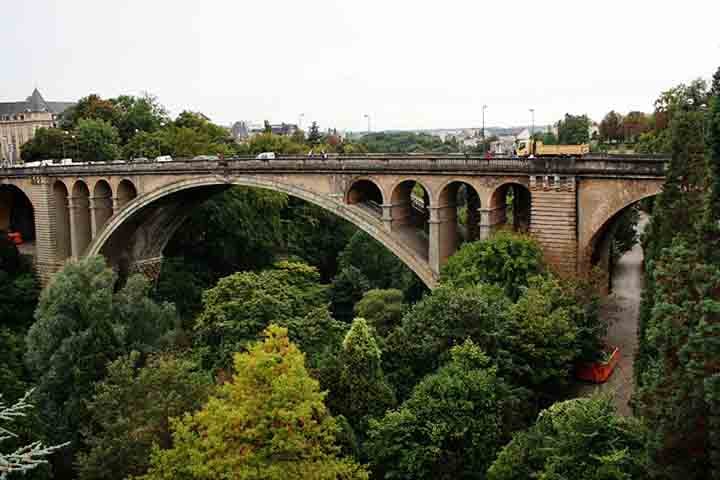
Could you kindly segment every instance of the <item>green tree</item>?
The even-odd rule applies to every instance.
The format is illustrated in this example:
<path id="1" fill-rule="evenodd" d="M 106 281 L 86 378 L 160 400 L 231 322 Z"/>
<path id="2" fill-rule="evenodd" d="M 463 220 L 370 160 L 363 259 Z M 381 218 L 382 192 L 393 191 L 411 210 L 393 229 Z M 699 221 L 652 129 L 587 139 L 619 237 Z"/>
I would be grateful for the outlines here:
<path id="1" fill-rule="evenodd" d="M 332 282 L 329 293 L 332 311 L 335 317 L 339 320 L 348 323 L 352 321 L 354 314 L 354 309 L 356 304 L 370 288 L 370 283 L 360 270 L 351 265 L 339 272 Z"/>
<path id="2" fill-rule="evenodd" d="M 528 430 L 515 435 L 510 443 L 504 447 L 488 471 L 487 480 L 524 480 L 534 478 L 551 480 L 572 479 L 597 480 L 640 480 L 647 477 L 644 467 L 644 431 L 640 422 L 632 417 L 628 418 L 616 414 L 610 397 L 595 397 L 570 400 L 554 404 L 540 414 L 536 423 Z"/>
<path id="3" fill-rule="evenodd" d="M 536 241 L 527 236 L 509 232 L 499 232 L 486 240 L 466 243 L 451 257 L 443 268 L 440 281 L 460 287 L 470 286 L 481 283 L 495 284 L 501 286 L 510 298 L 517 299 L 523 286 L 527 286 L 529 278 L 543 271 L 542 251 Z"/>
<path id="4" fill-rule="evenodd" d="M 82 119 L 77 122 L 77 126 L 75 131 L 80 159 L 83 161 L 110 161 L 118 159 L 120 156 L 121 150 L 119 145 L 120 139 L 117 129 L 110 123 L 103 120 L 87 119 Z"/>
<path id="5" fill-rule="evenodd" d="M 119 113 L 112 101 L 103 99 L 98 94 L 91 94 L 86 97 L 81 98 L 76 104 L 65 111 L 61 118 L 60 127 L 65 130 L 74 130 L 79 124 L 80 120 L 94 120 L 103 121 L 114 125 L 117 120 Z"/>
<path id="6" fill-rule="evenodd" d="M 32 322 L 34 310 L 37 304 L 40 288 L 31 263 L 21 256 L 16 246 L 0 230 L 0 318 L 3 326 L 10 327 L 15 331 L 24 333 Z"/>
<path id="7" fill-rule="evenodd" d="M 318 128 L 317 122 L 313 121 L 310 128 L 307 138 L 307 143 L 313 146 L 319 144 L 322 139 L 322 135 L 319 131 L 319 126 Z"/>
<path id="8" fill-rule="evenodd" d="M 340 457 L 335 438 L 340 428 L 324 406 L 324 394 L 320 391 L 318 382 L 310 377 L 305 367 L 303 354 L 288 338 L 286 330 L 272 325 L 265 333 L 265 341 L 252 346 L 249 352 L 235 355 L 235 374 L 231 382 L 224 384 L 199 412 L 172 422 L 173 448 L 165 450 L 155 448 L 152 455 L 152 465 L 144 480 L 177 479 L 214 480 L 220 478 L 264 479 L 301 479 L 334 480 L 367 479 L 367 472 L 351 459 Z"/>
<path id="9" fill-rule="evenodd" d="M 588 143 L 590 139 L 589 136 L 589 131 L 591 124 L 591 122 L 587 115 L 572 115 L 566 113 L 564 119 L 559 121 L 557 125 L 558 129 L 558 139 L 560 144 L 570 144 L 575 145 Z"/>
<path id="10" fill-rule="evenodd" d="M 118 114 L 115 123 L 123 143 L 126 143 L 138 133 L 152 133 L 162 128 L 169 120 L 166 109 L 160 104 L 157 98 L 148 94 L 146 94 L 141 97 L 123 95 L 111 100 Z"/>
<path id="11" fill-rule="evenodd" d="M 529 286 L 515 304 L 510 307 L 509 322 L 500 330 L 507 350 L 513 361 L 508 363 L 513 381 L 530 387 L 537 388 L 549 383 L 555 384 L 566 381 L 573 361 L 580 354 L 577 340 L 578 328 L 573 322 L 571 311 L 573 299 L 566 296 L 559 281 L 551 277 L 532 277 Z"/>
<path id="12" fill-rule="evenodd" d="M 205 368 L 225 368 L 229 366 L 233 352 L 244 350 L 248 344 L 256 340 L 263 330 L 272 322 L 288 327 L 294 340 L 302 340 L 304 320 L 310 316 L 314 322 L 319 318 L 328 322 L 324 329 L 329 333 L 341 330 L 329 315 L 318 315 L 317 308 L 326 308 L 327 300 L 326 288 L 320 284 L 317 270 L 307 265 L 293 262 L 278 262 L 275 268 L 258 272 L 240 272 L 221 279 L 217 285 L 203 294 L 203 309 L 196 322 L 196 345 L 200 350 Z M 300 342 L 301 347 L 306 347 Z"/>
<path id="13" fill-rule="evenodd" d="M 650 428 L 648 447 L 651 471 L 658 478 L 685 478 L 689 479 L 716 478 L 720 469 L 720 447 L 717 442 L 720 428 L 720 369 L 717 364 L 720 348 L 715 340 L 720 324 L 720 303 L 717 294 L 720 288 L 720 272 L 717 265 L 705 265 L 695 248 L 689 248 L 683 239 L 676 238 L 654 263 L 651 273 L 654 295 L 649 320 L 645 325 L 642 341 L 649 346 L 650 354 L 645 360 L 640 378 L 640 388 L 636 389 L 637 410 L 646 420 Z"/>
<path id="14" fill-rule="evenodd" d="M 374 289 L 366 292 L 361 299 L 355 306 L 355 314 L 359 317 L 365 318 L 378 334 L 379 339 L 385 339 L 400 323 L 404 312 L 403 295 L 401 291 L 396 289 Z"/>
<path id="15" fill-rule="evenodd" d="M 171 305 L 157 305 L 142 297 L 147 291 L 147 282 L 138 278 L 131 278 L 125 288 L 114 294 L 116 276 L 101 257 L 89 257 L 78 262 L 68 264 L 54 276 L 53 281 L 43 292 L 35 314 L 35 321 L 27 335 L 26 361 L 39 380 L 35 393 L 41 416 L 48 426 L 48 436 L 52 442 L 71 440 L 72 447 L 63 451 L 64 456 L 55 458 L 56 473 L 68 475 L 74 452 L 82 448 L 80 426 L 87 417 L 87 402 L 92 396 L 94 382 L 101 380 L 105 375 L 107 363 L 132 348 L 148 351 L 155 345 L 159 345 L 165 332 L 169 331 L 175 324 L 174 309 Z"/>
<path id="16" fill-rule="evenodd" d="M 21 146 L 21 158 L 26 162 L 50 159 L 59 159 L 63 158 L 74 151 L 74 147 L 69 136 L 68 132 L 55 128 L 38 128 L 35 133 L 32 139 Z"/>
<path id="17" fill-rule="evenodd" d="M 406 301 L 411 302 L 418 300 L 426 293 L 427 289 L 417 276 L 394 254 L 364 231 L 358 230 L 350 239 L 340 255 L 339 260 L 339 269 L 342 270 L 350 266 L 357 268 L 368 280 L 371 289 L 378 289 L 398 288 L 403 291 Z"/>
<path id="18" fill-rule="evenodd" d="M 461 289 L 448 285 L 441 285 L 430 294 L 414 305 L 403 316 L 401 325 L 392 332 L 387 340 L 386 354 L 383 359 L 388 376 L 396 390 L 400 399 L 405 398 L 412 388 L 421 378 L 437 369 L 446 358 L 450 348 L 470 338 L 495 360 L 504 362 L 507 356 L 501 352 L 502 326 L 507 322 L 511 303 L 498 286 L 482 285 Z"/>
<path id="19" fill-rule="evenodd" d="M 88 402 L 89 417 L 82 427 L 83 438 L 89 450 L 80 454 L 77 460 L 78 478 L 82 480 L 101 479 L 122 479 L 145 473 L 149 467 L 151 450 L 154 444 L 166 449 L 171 447 L 170 419 L 197 410 L 206 401 L 212 386 L 211 378 L 207 373 L 200 371 L 194 362 L 166 354 L 153 355 L 144 359 L 140 352 L 135 351 L 110 363 L 107 368 L 107 376 L 94 386 L 94 395 Z"/>
<path id="20" fill-rule="evenodd" d="M 435 373 L 428 376 L 414 388 L 411 396 L 396 410 L 390 411 L 380 420 L 371 420 L 367 449 L 372 467 L 378 478 L 435 479 L 484 479 L 486 471 L 500 448 L 509 438 L 510 423 L 507 419 L 513 409 L 519 407 L 519 400 L 510 386 L 505 383 L 482 350 L 469 340 L 462 345 L 453 347 L 449 361 Z"/>
<path id="21" fill-rule="evenodd" d="M 339 371 L 339 377 L 336 385 L 331 388 L 328 400 L 328 406 L 334 414 L 340 414 L 347 418 L 356 432 L 365 432 L 369 418 L 374 418 L 384 414 L 387 409 L 395 406 L 395 399 L 393 391 L 385 379 L 381 363 L 381 353 L 374 338 L 372 330 L 364 319 L 356 318 L 353 322 L 343 341 L 341 350 L 338 355 Z"/>

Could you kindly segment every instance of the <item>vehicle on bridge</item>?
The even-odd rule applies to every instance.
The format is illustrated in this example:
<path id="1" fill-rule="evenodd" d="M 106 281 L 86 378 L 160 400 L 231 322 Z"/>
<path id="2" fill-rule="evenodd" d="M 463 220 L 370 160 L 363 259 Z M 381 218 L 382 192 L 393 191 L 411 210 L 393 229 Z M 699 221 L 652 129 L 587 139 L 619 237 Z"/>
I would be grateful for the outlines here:
<path id="1" fill-rule="evenodd" d="M 590 149 L 588 144 L 572 145 L 544 145 L 542 141 L 522 140 L 518 142 L 517 153 L 517 157 L 544 157 L 548 156 L 573 157 L 581 157 L 589 153 Z"/>
<path id="2" fill-rule="evenodd" d="M 275 153 L 273 152 L 262 152 L 256 156 L 256 159 L 263 160 L 268 160 L 275 159 L 276 157 Z"/>

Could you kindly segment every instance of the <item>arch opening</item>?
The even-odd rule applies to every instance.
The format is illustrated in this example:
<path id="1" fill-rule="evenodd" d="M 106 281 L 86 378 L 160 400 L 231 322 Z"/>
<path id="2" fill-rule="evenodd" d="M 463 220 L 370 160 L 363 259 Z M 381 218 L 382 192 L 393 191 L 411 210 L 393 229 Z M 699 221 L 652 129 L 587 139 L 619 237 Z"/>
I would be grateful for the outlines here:
<path id="1" fill-rule="evenodd" d="M 507 228 L 517 232 L 528 232 L 531 224 L 531 195 L 530 191 L 526 186 L 519 183 L 507 183 L 500 186 L 493 192 L 487 213 L 489 218 L 487 224 L 490 228 L 491 232 L 501 228 Z"/>
<path id="2" fill-rule="evenodd" d="M 603 282 L 609 293 L 613 290 L 613 282 L 618 264 L 624 254 L 630 252 L 637 244 L 641 250 L 640 236 L 648 222 L 657 193 L 632 202 L 615 212 L 595 233 L 589 242 L 588 251 L 590 268 L 598 268 L 602 272 Z"/>
<path id="3" fill-rule="evenodd" d="M 35 242 L 36 234 L 34 213 L 34 209 L 32 203 L 25 193 L 19 188 L 13 185 L 8 185 L 4 184 L 0 186 L 0 231 L 4 234 L 9 234 L 21 253 L 31 255 L 35 254 Z"/>
<path id="4" fill-rule="evenodd" d="M 117 193 L 117 206 L 119 210 L 121 208 L 137 197 L 137 190 L 132 182 L 128 180 L 124 179 L 118 184 Z"/>
<path id="5" fill-rule="evenodd" d="M 72 256 L 78 258 L 83 255 L 92 238 L 92 233 L 90 213 L 90 192 L 88 186 L 84 181 L 78 180 L 74 184 L 70 201 L 70 207 L 72 247 Z"/>
<path id="6" fill-rule="evenodd" d="M 383 197 L 382 192 L 375 182 L 367 179 L 362 179 L 354 182 L 348 191 L 346 198 L 346 203 L 352 205 L 360 205 L 371 211 L 376 215 L 381 216 L 382 214 Z"/>
<path id="7" fill-rule="evenodd" d="M 71 248 L 70 231 L 69 196 L 67 188 L 64 183 L 60 181 L 56 181 L 53 186 L 53 196 L 55 215 L 56 241 L 55 248 L 56 261 L 62 262 L 71 256 L 72 252 Z"/>
<path id="8" fill-rule="evenodd" d="M 95 184 L 92 197 L 90 199 L 90 203 L 92 222 L 92 227 L 93 236 L 100 231 L 107 221 L 113 214 L 113 206 L 112 191 L 108 182 L 104 180 L 100 180 Z"/>
<path id="9" fill-rule="evenodd" d="M 480 197 L 476 189 L 468 183 L 460 181 L 453 181 L 444 187 L 440 194 L 438 207 L 440 211 L 438 216 L 441 220 L 440 229 L 440 246 L 444 249 L 441 253 L 441 263 L 445 263 L 448 258 L 457 251 L 462 244 L 480 239 L 481 205 Z"/>
<path id="10" fill-rule="evenodd" d="M 117 211 L 93 240 L 87 251 L 88 255 L 103 254 L 109 262 L 117 267 L 124 265 L 134 271 L 139 263 L 161 260 L 163 250 L 174 233 L 184 223 L 192 209 L 215 194 L 234 185 L 278 191 L 318 206 L 348 221 L 367 233 L 389 250 L 414 272 L 427 287 L 434 287 L 435 279 L 425 259 L 412 250 L 412 246 L 400 240 L 383 227 L 380 219 L 373 219 L 345 206 L 344 201 L 317 194 L 294 185 L 286 185 L 271 181 L 265 181 L 252 177 L 235 177 L 230 184 L 213 176 L 182 180 L 136 198 Z"/>
<path id="11" fill-rule="evenodd" d="M 396 185 L 391 194 L 391 206 L 392 230 L 399 233 L 404 242 L 410 245 L 426 261 L 429 257 L 430 198 L 429 192 L 420 182 L 410 179 L 403 181 Z"/>

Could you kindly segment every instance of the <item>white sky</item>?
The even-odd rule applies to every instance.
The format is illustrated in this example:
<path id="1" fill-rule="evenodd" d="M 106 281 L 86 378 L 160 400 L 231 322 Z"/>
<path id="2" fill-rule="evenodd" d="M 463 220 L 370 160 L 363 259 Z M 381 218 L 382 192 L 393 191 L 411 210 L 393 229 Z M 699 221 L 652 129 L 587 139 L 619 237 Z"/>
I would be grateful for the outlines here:
<path id="1" fill-rule="evenodd" d="M 105 97 L 151 91 L 175 114 L 184 109 L 201 110 L 217 122 L 227 124 L 237 120 L 297 122 L 300 113 L 305 113 L 304 126 L 317 119 L 322 128 L 365 130 L 365 112 L 371 115 L 373 129 L 470 127 L 481 125 L 481 106 L 487 103 L 486 126 L 504 126 L 530 124 L 529 108 L 536 108 L 536 124 L 552 123 L 566 113 L 587 113 L 598 122 L 609 109 L 650 111 L 659 91 L 700 76 L 709 78 L 720 63 L 720 0 L 512 0 L 335 0 L 0 0 L 0 101 L 22 100 L 37 86 L 48 101 L 75 100 L 94 91 Z"/>

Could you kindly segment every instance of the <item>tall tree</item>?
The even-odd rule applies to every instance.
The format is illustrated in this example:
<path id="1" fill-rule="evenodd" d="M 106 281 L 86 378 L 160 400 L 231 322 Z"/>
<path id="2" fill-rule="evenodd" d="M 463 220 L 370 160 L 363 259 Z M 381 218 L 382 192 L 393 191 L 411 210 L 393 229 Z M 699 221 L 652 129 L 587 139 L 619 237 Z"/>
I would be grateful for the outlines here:
<path id="1" fill-rule="evenodd" d="M 38 400 L 39 410 L 49 429 L 48 435 L 52 442 L 72 441 L 71 448 L 65 449 L 62 456 L 55 457 L 56 473 L 67 475 L 72 463 L 72 455 L 83 446 L 79 428 L 87 417 L 87 403 L 93 392 L 93 383 L 104 377 L 108 362 L 132 348 L 148 351 L 155 345 L 159 345 L 165 332 L 173 328 L 176 322 L 174 308 L 170 305 L 158 305 L 144 298 L 148 290 L 147 281 L 138 276 L 130 280 L 125 288 L 115 293 L 115 273 L 107 267 L 102 257 L 89 257 L 78 262 L 68 264 L 53 277 L 53 282 L 43 291 L 35 316 L 35 322 L 28 331 L 26 361 L 39 380 L 35 395 Z"/>
<path id="2" fill-rule="evenodd" d="M 591 122 L 587 115 L 572 115 L 566 113 L 564 119 L 559 121 L 557 125 L 558 129 L 558 138 L 560 144 L 583 144 L 589 142 L 589 133 Z"/>
<path id="3" fill-rule="evenodd" d="M 218 394 L 210 399 L 200 412 L 172 421 L 173 447 L 166 450 L 154 449 L 152 456 L 152 465 L 144 480 L 154 480 L 186 478 L 214 480 L 221 478 L 240 478 L 249 480 L 298 479 L 337 480 L 368 479 L 365 469 L 350 459 L 341 457 L 334 438 L 339 432 L 336 421 L 327 411 L 318 383 L 308 373 L 305 367 L 303 354 L 288 338 L 286 330 L 272 325 L 265 333 L 265 340 L 254 345 L 248 352 L 235 355 L 235 374 L 232 380 L 220 387 Z"/>
<path id="4" fill-rule="evenodd" d="M 387 409 L 395 405 L 395 399 L 393 391 L 385 379 L 381 363 L 381 354 L 372 332 L 365 319 L 356 318 L 353 322 L 343 341 L 341 350 L 338 355 L 339 367 L 339 377 L 336 385 L 331 388 L 328 404 L 333 413 L 344 415 L 350 422 L 356 432 L 364 432 L 370 419 L 384 414 Z"/>
<path id="5" fill-rule="evenodd" d="M 103 120 L 87 119 L 82 119 L 78 121 L 75 133 L 80 159 L 84 161 L 111 161 L 120 158 L 121 150 L 119 145 L 120 139 L 117 129 L 110 123 Z"/>
<path id="6" fill-rule="evenodd" d="M 647 478 L 644 466 L 644 432 L 641 422 L 631 417 L 626 418 L 616 414 L 610 396 L 574 399 L 554 404 L 539 415 L 536 424 L 526 431 L 516 434 L 511 442 L 504 447 L 488 471 L 487 478 L 491 480 L 563 479 L 606 480 L 639 480 Z"/>
<path id="7" fill-rule="evenodd" d="M 480 348 L 468 340 L 463 345 L 452 347 L 450 360 L 435 373 L 427 376 L 414 389 L 411 396 L 398 409 L 388 412 L 382 419 L 371 421 L 368 446 L 370 462 L 377 477 L 386 479 L 403 478 L 421 480 L 482 479 L 500 447 L 509 440 L 512 411 L 519 410 L 520 404 L 514 391 L 498 374 L 497 370 Z"/>
<path id="8" fill-rule="evenodd" d="M 322 138 L 317 122 L 313 121 L 310 128 L 307 138 L 307 142 L 311 145 L 315 145 L 319 144 Z"/>
<path id="9" fill-rule="evenodd" d="M 605 142 L 614 142 L 621 141 L 623 137 L 622 123 L 623 117 L 618 113 L 612 110 L 603 118 L 599 126 L 600 141 Z"/>
<path id="10" fill-rule="evenodd" d="M 94 395 L 88 402 L 89 417 L 82 427 L 83 438 L 88 447 L 87 451 L 80 454 L 77 461 L 78 477 L 82 480 L 120 480 L 145 473 L 149 466 L 151 449 L 154 443 L 161 448 L 171 448 L 170 419 L 196 411 L 206 401 L 212 386 L 212 380 L 206 372 L 201 371 L 193 361 L 166 354 L 153 355 L 146 357 L 135 351 L 110 363 L 107 368 L 107 376 L 94 386 Z"/>

